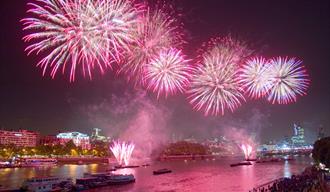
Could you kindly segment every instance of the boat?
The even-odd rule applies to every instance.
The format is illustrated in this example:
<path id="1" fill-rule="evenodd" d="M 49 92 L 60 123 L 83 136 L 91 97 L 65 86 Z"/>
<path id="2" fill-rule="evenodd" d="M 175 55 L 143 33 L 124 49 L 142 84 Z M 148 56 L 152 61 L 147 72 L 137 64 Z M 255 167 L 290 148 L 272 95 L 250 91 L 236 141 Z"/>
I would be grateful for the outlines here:
<path id="1" fill-rule="evenodd" d="M 103 172 L 105 173 L 84 173 L 84 177 L 82 178 L 76 179 L 76 184 L 75 188 L 78 190 L 88 189 L 93 188 L 101 187 L 110 185 L 127 184 L 133 182 L 135 182 L 135 178 L 133 174 L 126 175 L 122 174 L 114 174 L 107 172 Z"/>
<path id="2" fill-rule="evenodd" d="M 135 182 L 135 178 L 133 174 L 112 174 L 114 175 L 109 175 L 108 179 L 107 177 L 107 182 L 111 185 L 127 184 L 130 183 Z"/>
<path id="3" fill-rule="evenodd" d="M 76 181 L 76 189 L 77 187 L 86 189 L 93 188 L 97 187 L 97 182 L 99 182 L 99 178 L 95 177 L 85 177 L 81 178 L 77 178 Z"/>
<path id="4" fill-rule="evenodd" d="M 249 161 L 245 161 L 241 162 L 232 164 L 230 164 L 231 167 L 240 166 L 248 165 L 252 165 L 253 164 Z"/>
<path id="5" fill-rule="evenodd" d="M 143 164 L 142 167 L 146 167 L 151 165 L 147 163 L 145 164 Z"/>
<path id="6" fill-rule="evenodd" d="M 65 191 L 65 189 L 68 189 L 68 191 L 73 187 L 73 183 L 71 178 L 64 178 L 66 179 L 55 177 L 34 177 L 36 178 L 31 178 L 24 181 L 22 185 L 21 189 L 25 191 L 41 192 L 58 191 Z"/>
<path id="7" fill-rule="evenodd" d="M 57 160 L 54 158 L 24 158 L 26 159 L 21 159 L 20 162 L 22 165 L 27 166 L 50 166 L 55 165 L 57 164 Z"/>
<path id="8" fill-rule="evenodd" d="M 167 173 L 171 173 L 173 171 L 166 168 L 163 169 L 161 169 L 154 171 L 153 172 L 154 175 L 158 175 Z"/>

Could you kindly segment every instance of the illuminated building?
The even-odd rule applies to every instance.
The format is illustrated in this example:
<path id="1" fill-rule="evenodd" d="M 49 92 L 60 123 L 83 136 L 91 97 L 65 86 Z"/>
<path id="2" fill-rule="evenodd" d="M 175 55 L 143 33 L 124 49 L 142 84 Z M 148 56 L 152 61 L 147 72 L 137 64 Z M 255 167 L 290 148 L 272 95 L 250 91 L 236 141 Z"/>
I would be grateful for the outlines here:
<path id="1" fill-rule="evenodd" d="M 291 138 L 291 139 L 293 146 L 300 146 L 305 145 L 304 129 L 296 124 L 294 124 L 294 134 Z"/>
<path id="2" fill-rule="evenodd" d="M 74 144 L 78 147 L 81 147 L 83 149 L 89 149 L 91 148 L 90 139 L 88 135 L 77 132 L 63 132 L 65 133 L 61 133 L 57 134 L 56 138 L 59 139 L 59 143 L 62 145 L 64 145 L 68 142 L 72 140 Z"/>
<path id="3" fill-rule="evenodd" d="M 16 146 L 23 147 L 34 147 L 38 144 L 39 134 L 38 132 L 30 131 L 26 130 L 10 131 L 0 130 L 0 144 L 4 145 L 8 145 L 12 144 Z"/>
<path id="4" fill-rule="evenodd" d="M 107 142 L 111 139 L 107 137 L 100 134 L 101 130 L 100 128 L 93 128 L 92 136 L 91 137 L 91 141 L 94 142 L 100 141 L 105 142 Z"/>

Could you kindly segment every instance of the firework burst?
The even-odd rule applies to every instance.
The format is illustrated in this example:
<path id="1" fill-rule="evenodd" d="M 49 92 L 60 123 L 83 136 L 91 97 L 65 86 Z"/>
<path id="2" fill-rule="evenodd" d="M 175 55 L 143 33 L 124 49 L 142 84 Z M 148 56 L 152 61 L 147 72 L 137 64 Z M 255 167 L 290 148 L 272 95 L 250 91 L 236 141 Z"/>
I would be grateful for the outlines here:
<path id="1" fill-rule="evenodd" d="M 70 81 L 74 81 L 76 70 L 80 67 L 84 75 L 87 73 L 91 78 L 91 71 L 96 66 L 103 72 L 106 67 L 110 67 L 113 61 L 119 62 L 122 50 L 129 50 L 129 44 L 135 41 L 134 34 L 138 24 L 138 9 L 129 0 L 35 0 L 37 3 L 27 3 L 31 7 L 27 12 L 34 16 L 23 19 L 24 29 L 32 32 L 25 36 L 23 40 L 31 43 L 26 49 L 28 55 L 34 52 L 38 54 L 42 52 L 49 52 L 37 65 L 43 68 L 43 75 L 45 75 L 47 68 L 51 68 L 51 76 L 54 77 L 60 68 L 64 74 L 67 65 L 71 65 L 70 70 Z"/>
<path id="2" fill-rule="evenodd" d="M 123 162 L 126 166 L 129 165 L 130 159 L 133 151 L 135 147 L 135 145 L 131 143 L 119 142 L 118 140 L 117 142 L 115 141 L 111 147 L 110 145 L 110 149 L 113 153 L 119 165 L 123 165 Z"/>
<path id="3" fill-rule="evenodd" d="M 240 84 L 238 76 L 238 68 L 242 61 L 247 55 L 249 52 L 244 46 L 230 38 L 225 38 L 216 42 L 212 40 L 211 45 L 213 46 L 201 56 L 201 64 L 197 66 L 193 75 L 191 83 L 191 89 L 188 91 L 190 102 L 196 110 L 204 110 L 205 115 L 211 114 L 213 115 L 224 114 L 225 108 L 233 111 L 239 106 L 241 105 L 241 101 L 244 101 L 243 91 Z"/>
<path id="4" fill-rule="evenodd" d="M 250 97 L 255 98 L 259 98 L 265 95 L 268 91 L 270 87 L 270 78 L 267 68 L 268 70 L 268 62 L 263 58 L 254 58 L 247 60 L 246 64 L 241 67 L 240 72 L 240 81 L 245 91 Z"/>
<path id="5" fill-rule="evenodd" d="M 242 150 L 244 154 L 245 158 L 245 160 L 249 160 L 252 153 L 252 146 L 248 144 L 244 145 L 246 144 L 242 144 L 241 147 Z"/>
<path id="6" fill-rule="evenodd" d="M 126 74 L 128 80 L 132 79 L 136 84 L 145 85 L 145 70 L 146 66 L 150 63 L 153 58 L 157 57 L 162 50 L 166 50 L 172 47 L 179 47 L 183 43 L 182 39 L 181 26 L 175 18 L 173 13 L 172 13 L 167 9 L 163 7 L 163 8 L 146 9 L 141 22 L 135 35 L 137 37 L 137 41 L 136 41 L 130 45 L 130 51 L 127 55 L 127 58 L 121 66 L 120 73 Z"/>
<path id="7" fill-rule="evenodd" d="M 147 88 L 152 90 L 153 92 L 157 92 L 157 97 L 159 97 L 161 93 L 165 93 L 166 97 L 169 94 L 173 94 L 178 91 L 182 93 L 185 89 L 189 82 L 189 79 L 192 69 L 189 64 L 188 64 L 190 60 L 186 60 L 182 54 L 180 50 L 175 49 L 171 48 L 172 49 L 161 51 L 160 54 L 155 58 L 154 58 L 146 68 L 146 76 Z"/>
<path id="8" fill-rule="evenodd" d="M 289 58 L 291 59 L 279 57 L 271 60 L 270 63 L 269 71 L 270 77 L 270 86 L 271 88 L 268 95 L 268 100 L 274 104 L 276 103 L 280 104 L 284 104 L 291 103 L 296 101 L 298 95 L 305 95 L 309 84 L 308 76 L 304 67 L 302 64 L 302 61 L 297 60 L 294 58 Z"/>

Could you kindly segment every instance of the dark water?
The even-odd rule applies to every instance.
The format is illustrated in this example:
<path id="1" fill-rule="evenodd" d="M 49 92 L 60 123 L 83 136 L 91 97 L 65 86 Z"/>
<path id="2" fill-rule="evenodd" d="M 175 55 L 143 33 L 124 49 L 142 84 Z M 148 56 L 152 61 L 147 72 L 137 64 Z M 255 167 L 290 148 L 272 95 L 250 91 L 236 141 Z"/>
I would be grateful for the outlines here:
<path id="1" fill-rule="evenodd" d="M 140 192 L 157 191 L 212 191 L 210 192 L 221 191 L 227 192 L 236 191 L 247 191 L 257 186 L 280 177 L 288 177 L 294 174 L 299 174 L 306 167 L 312 164 L 312 160 L 310 157 L 296 157 L 296 160 L 287 162 L 268 163 L 262 164 L 256 164 L 249 166 L 229 167 L 230 163 L 238 162 L 238 159 L 228 158 L 213 160 L 181 161 L 159 162 L 154 162 L 148 167 L 143 167 L 132 169 L 124 169 L 116 172 L 119 173 L 133 173 L 136 179 L 136 183 L 118 187 L 113 187 L 101 188 L 92 191 L 136 191 Z M 0 169 L 0 185 L 11 187 L 19 187 L 25 178 L 40 176 L 54 176 L 78 178 L 82 176 L 84 172 L 98 172 L 105 171 L 111 165 L 99 164 L 92 164 L 88 165 L 62 165 L 51 167 L 25 168 L 9 169 Z M 152 175 L 152 171 L 161 168 L 168 168 L 173 170 L 173 173 L 156 176 Z"/>

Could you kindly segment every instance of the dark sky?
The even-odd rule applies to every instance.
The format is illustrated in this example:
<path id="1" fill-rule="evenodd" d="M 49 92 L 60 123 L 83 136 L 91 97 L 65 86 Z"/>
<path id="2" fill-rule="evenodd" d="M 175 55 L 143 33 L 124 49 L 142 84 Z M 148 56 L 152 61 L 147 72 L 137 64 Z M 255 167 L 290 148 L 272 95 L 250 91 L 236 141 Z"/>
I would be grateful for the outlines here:
<path id="1" fill-rule="evenodd" d="M 275 139 L 291 134 L 291 127 L 294 122 L 301 123 L 306 129 L 307 135 L 314 136 L 317 129 L 322 125 L 329 135 L 330 115 L 330 78 L 329 74 L 330 66 L 330 1 L 309 0 L 271 1 L 250 1 L 190 0 L 176 0 L 174 6 L 184 14 L 183 20 L 186 25 L 188 44 L 184 50 L 191 56 L 202 42 L 219 35 L 233 34 L 246 41 L 266 57 L 281 56 L 293 56 L 303 60 L 311 78 L 312 82 L 307 96 L 299 97 L 297 103 L 289 105 L 272 105 L 263 100 L 255 101 L 248 101 L 232 114 L 228 113 L 223 117 L 204 117 L 202 113 L 193 111 L 182 95 L 158 101 L 151 94 L 150 99 L 158 105 L 165 105 L 172 110 L 171 124 L 174 129 L 181 130 L 185 136 L 198 136 L 202 131 L 207 136 L 213 135 L 215 129 L 225 129 L 217 124 L 223 120 L 244 123 L 249 121 L 257 111 L 262 116 L 263 124 L 258 132 L 262 140 Z M 128 91 L 134 93 L 135 89 L 120 78 L 115 78 L 113 72 L 109 71 L 103 76 L 96 76 L 92 81 L 78 77 L 76 82 L 70 84 L 67 77 L 59 73 L 53 81 L 47 76 L 42 78 L 41 69 L 34 66 L 40 58 L 34 55 L 29 57 L 24 53 L 24 48 L 22 26 L 19 21 L 26 16 L 26 0 L 9 0 L 0 2 L 1 25 L 0 38 L 1 38 L 0 57 L 1 68 L 0 75 L 0 127 L 7 129 L 25 128 L 40 131 L 45 134 L 53 134 L 61 130 L 77 130 L 88 133 L 92 127 L 101 127 L 90 120 L 80 112 L 84 106 L 92 105 L 111 98 L 111 94 L 121 97 L 123 92 Z"/>

